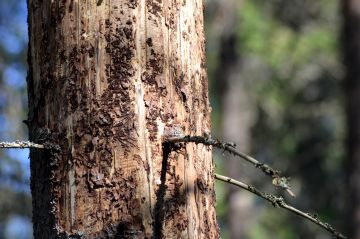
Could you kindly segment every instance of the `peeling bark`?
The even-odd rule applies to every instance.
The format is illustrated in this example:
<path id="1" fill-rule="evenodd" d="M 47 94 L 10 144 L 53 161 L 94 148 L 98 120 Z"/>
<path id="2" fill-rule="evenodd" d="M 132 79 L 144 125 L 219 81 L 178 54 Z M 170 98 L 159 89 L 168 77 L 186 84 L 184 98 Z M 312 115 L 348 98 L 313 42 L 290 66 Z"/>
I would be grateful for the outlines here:
<path id="1" fill-rule="evenodd" d="M 52 1 L 28 0 L 30 37 L 28 58 L 29 66 L 28 80 L 30 140 L 37 142 L 44 141 L 61 146 L 61 152 L 31 150 L 31 187 L 33 199 L 34 238 L 219 238 L 216 222 L 213 167 L 210 148 L 201 145 L 188 144 L 173 151 L 162 142 L 164 132 L 174 127 L 180 127 L 185 134 L 198 135 L 210 132 L 208 89 L 204 55 L 203 0 L 117 0 L 89 1 L 70 0 Z M 43 131 L 49 132 L 44 136 L 39 137 Z"/>

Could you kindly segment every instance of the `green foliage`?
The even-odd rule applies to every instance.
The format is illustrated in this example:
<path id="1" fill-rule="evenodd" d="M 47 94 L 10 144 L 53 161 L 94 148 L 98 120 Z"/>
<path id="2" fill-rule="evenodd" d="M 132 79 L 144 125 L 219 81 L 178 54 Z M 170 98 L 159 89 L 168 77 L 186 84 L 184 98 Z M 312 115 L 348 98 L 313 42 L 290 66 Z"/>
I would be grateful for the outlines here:
<path id="1" fill-rule="evenodd" d="M 253 1 L 244 1 L 240 9 L 240 18 L 237 30 L 239 37 L 239 54 L 255 55 L 262 58 L 269 66 L 275 69 L 282 67 L 290 62 L 297 65 L 305 64 L 315 58 L 324 56 L 333 58 L 337 58 L 337 31 L 334 31 L 334 26 L 329 21 L 322 24 L 317 22 L 312 22 L 301 31 L 299 32 L 292 29 L 270 14 L 260 5 Z"/>

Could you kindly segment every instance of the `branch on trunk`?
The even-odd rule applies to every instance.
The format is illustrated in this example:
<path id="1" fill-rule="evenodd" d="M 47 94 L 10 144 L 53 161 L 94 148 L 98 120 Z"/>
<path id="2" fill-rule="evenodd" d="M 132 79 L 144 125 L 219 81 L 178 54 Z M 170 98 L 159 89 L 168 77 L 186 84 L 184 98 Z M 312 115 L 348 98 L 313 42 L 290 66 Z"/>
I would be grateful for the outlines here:
<path id="1" fill-rule="evenodd" d="M 337 231 L 329 224 L 325 222 L 323 222 L 315 215 L 310 213 L 306 213 L 299 210 L 287 204 L 282 197 L 277 197 L 271 194 L 265 193 L 261 191 L 260 191 L 254 187 L 228 177 L 222 175 L 216 174 L 215 175 L 215 179 L 231 184 L 246 190 L 270 202 L 274 207 L 278 207 L 283 208 L 291 212 L 312 222 L 318 225 L 333 234 L 334 237 L 342 239 L 345 239 L 346 237 Z"/>
<path id="2" fill-rule="evenodd" d="M 28 141 L 21 141 L 17 140 L 13 142 L 4 142 L 6 141 L 0 142 L 0 148 L 6 148 L 8 149 L 13 148 L 22 149 L 26 148 L 45 149 L 49 149 L 53 150 L 55 149 L 59 149 L 59 146 L 47 143 L 43 144 L 40 144 Z"/>
<path id="3" fill-rule="evenodd" d="M 212 146 L 219 148 L 245 160 L 261 170 L 267 175 L 273 178 L 272 182 L 274 186 L 281 188 L 287 191 L 291 196 L 295 197 L 294 193 L 290 189 L 290 185 L 288 177 L 280 177 L 280 171 L 274 169 L 268 165 L 260 162 L 254 158 L 242 152 L 235 150 L 236 146 L 234 143 L 230 143 L 222 142 L 216 139 L 211 138 L 206 136 L 189 136 L 191 135 L 184 136 L 180 134 L 176 134 L 166 137 L 166 142 L 176 143 L 185 142 L 183 143 L 193 142 L 197 144 L 201 143 L 202 144 Z"/>
<path id="4" fill-rule="evenodd" d="M 240 152 L 235 149 L 236 145 L 233 143 L 228 143 L 219 141 L 219 140 L 201 136 L 193 136 L 187 135 L 189 136 L 177 137 L 170 137 L 165 140 L 168 142 L 176 143 L 185 142 L 183 143 L 193 142 L 198 144 L 200 143 L 206 145 L 213 146 L 224 150 L 251 163 L 252 164 L 257 168 L 261 169 L 266 175 L 272 176 L 279 175 L 280 173 L 281 172 L 272 168 L 268 165 L 260 162 L 254 158 L 244 153 Z"/>

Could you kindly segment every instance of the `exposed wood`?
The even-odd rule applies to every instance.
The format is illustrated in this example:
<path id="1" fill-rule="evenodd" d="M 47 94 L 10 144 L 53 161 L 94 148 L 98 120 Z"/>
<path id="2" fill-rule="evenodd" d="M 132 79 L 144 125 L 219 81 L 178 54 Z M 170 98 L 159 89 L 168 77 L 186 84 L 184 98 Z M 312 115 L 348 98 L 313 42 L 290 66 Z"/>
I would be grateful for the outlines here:
<path id="1" fill-rule="evenodd" d="M 31 150 L 31 186 L 33 199 L 34 229 L 35 238 L 65 238 L 76 235 L 91 238 L 219 238 L 216 221 L 213 167 L 210 148 L 190 143 L 174 152 L 162 144 L 163 135 L 177 127 L 186 134 L 197 135 L 210 132 L 210 112 L 204 54 L 203 0 L 116 0 L 93 1 L 88 0 L 48 1 L 28 0 L 30 44 L 29 51 L 29 75 L 28 80 L 30 140 L 38 139 L 37 132 L 45 127 L 51 133 L 41 140 L 61 146 L 61 153 Z"/>

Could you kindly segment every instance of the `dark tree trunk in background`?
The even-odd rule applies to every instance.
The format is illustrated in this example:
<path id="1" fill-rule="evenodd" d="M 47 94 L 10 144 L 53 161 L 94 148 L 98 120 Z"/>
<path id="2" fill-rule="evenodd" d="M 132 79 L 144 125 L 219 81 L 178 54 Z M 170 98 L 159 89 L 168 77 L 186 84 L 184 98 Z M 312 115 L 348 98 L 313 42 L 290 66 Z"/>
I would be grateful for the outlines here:
<path id="1" fill-rule="evenodd" d="M 169 148 L 162 145 L 163 135 L 176 128 L 186 134 L 199 135 L 210 132 L 210 126 L 207 80 L 204 55 L 203 0 L 151 1 L 142 0 L 52 1 L 28 0 L 30 41 L 29 46 L 29 71 L 28 80 L 30 139 L 37 142 L 53 143 L 61 147 L 61 152 L 31 150 L 31 187 L 33 199 L 34 238 L 73 238 L 77 235 L 84 235 L 80 238 L 218 238 L 218 229 L 216 224 L 213 167 L 210 148 L 201 145 L 189 144 L 171 153 Z"/>
<path id="2" fill-rule="evenodd" d="M 238 16 L 239 6 L 242 1 L 234 0 L 227 0 L 225 1 L 218 1 L 217 24 L 221 30 L 219 38 L 219 64 L 215 78 L 219 97 L 221 112 L 221 137 L 229 141 L 235 142 L 241 151 L 248 152 L 250 149 L 250 136 L 252 109 L 250 101 L 248 82 L 243 78 L 243 64 L 239 55 L 238 48 L 237 25 L 239 21 Z M 244 239 L 248 238 L 249 226 L 253 221 L 255 215 L 253 210 L 254 208 L 253 201 L 248 193 L 230 186 L 227 197 L 229 204 L 229 209 L 227 215 L 227 221 L 229 229 L 230 238 L 235 239 Z M 246 165 L 242 164 L 231 155 L 226 155 L 225 169 L 228 175 L 233 178 L 240 179 L 249 178 L 250 175 L 246 173 Z"/>
<path id="3" fill-rule="evenodd" d="M 344 60 L 346 72 L 346 90 L 345 94 L 346 98 L 347 130 L 347 170 L 350 200 L 349 207 L 348 225 L 350 226 L 350 238 L 360 238 L 360 2 L 356 0 L 347 0 L 343 2 L 343 13 L 344 17 L 343 34 Z"/>

